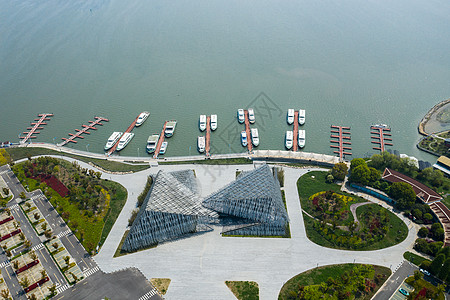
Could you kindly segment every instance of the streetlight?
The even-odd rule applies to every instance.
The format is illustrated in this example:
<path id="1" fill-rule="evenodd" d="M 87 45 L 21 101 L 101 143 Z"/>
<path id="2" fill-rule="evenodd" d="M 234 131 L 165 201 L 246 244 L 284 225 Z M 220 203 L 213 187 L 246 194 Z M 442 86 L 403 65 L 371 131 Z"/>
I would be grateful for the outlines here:
<path id="1" fill-rule="evenodd" d="M 138 156 L 139 158 L 139 146 L 137 149 Z"/>
<path id="2" fill-rule="evenodd" d="M 88 148 L 89 146 L 89 144 L 86 145 L 87 152 L 89 152 Z"/>
<path id="3" fill-rule="evenodd" d="M 189 157 L 191 154 L 191 146 L 189 146 Z"/>

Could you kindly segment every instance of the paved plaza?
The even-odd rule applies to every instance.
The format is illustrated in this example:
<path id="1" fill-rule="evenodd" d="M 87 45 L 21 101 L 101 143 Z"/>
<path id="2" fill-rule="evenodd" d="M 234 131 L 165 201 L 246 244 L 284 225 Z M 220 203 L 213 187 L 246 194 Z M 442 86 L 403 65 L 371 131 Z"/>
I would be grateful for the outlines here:
<path id="1" fill-rule="evenodd" d="M 310 169 L 285 168 L 285 188 L 287 207 L 290 220 L 291 239 L 275 238 L 248 238 L 220 237 L 221 227 L 216 227 L 214 231 L 159 245 L 155 248 L 115 258 L 113 255 L 127 227 L 128 219 L 137 202 L 137 197 L 144 188 L 148 174 L 156 174 L 159 170 L 172 171 L 186 169 L 193 169 L 200 183 L 202 197 L 206 196 L 234 180 L 236 175 L 236 170 L 250 170 L 255 167 L 251 164 L 234 166 L 204 165 L 161 165 L 135 174 L 121 175 L 103 174 L 103 178 L 111 179 L 120 183 L 128 189 L 128 200 L 101 250 L 94 258 L 102 270 L 106 272 L 116 271 L 131 266 L 139 268 L 147 278 L 171 278 L 172 281 L 166 295 L 166 299 L 235 299 L 225 284 L 225 280 L 255 280 L 260 286 L 260 300 L 276 299 L 283 284 L 292 277 L 297 274 L 318 266 L 341 263 L 371 263 L 394 268 L 402 262 L 405 249 L 410 249 L 416 237 L 416 228 L 410 224 L 408 237 L 400 244 L 389 248 L 375 251 L 344 251 L 325 248 L 312 243 L 306 236 L 296 184 L 299 177 L 306 173 Z M 80 163 L 85 167 L 93 167 Z"/>

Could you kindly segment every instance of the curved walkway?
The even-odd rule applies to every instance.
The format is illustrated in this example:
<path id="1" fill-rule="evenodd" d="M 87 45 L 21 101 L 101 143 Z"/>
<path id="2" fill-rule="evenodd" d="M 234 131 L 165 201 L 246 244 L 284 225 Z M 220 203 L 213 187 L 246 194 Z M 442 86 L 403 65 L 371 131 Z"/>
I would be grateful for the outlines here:
<path id="1" fill-rule="evenodd" d="M 357 224 L 357 226 L 355 230 L 359 230 L 360 225 L 357 217 L 356 210 L 358 207 L 369 204 L 373 204 L 372 202 L 368 201 L 369 202 L 357 203 L 353 204 L 350 206 L 350 210 L 353 216 L 355 224 L 356 222 Z"/>

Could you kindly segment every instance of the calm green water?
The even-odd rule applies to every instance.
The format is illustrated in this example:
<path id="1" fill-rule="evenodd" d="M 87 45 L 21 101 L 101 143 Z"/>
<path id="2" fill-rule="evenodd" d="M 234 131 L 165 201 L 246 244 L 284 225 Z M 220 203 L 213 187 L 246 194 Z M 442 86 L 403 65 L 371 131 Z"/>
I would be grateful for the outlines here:
<path id="1" fill-rule="evenodd" d="M 430 1 L 199 1 L 0 1 L 0 94 L 1 112 L 0 139 L 17 141 L 17 135 L 26 128 L 38 112 L 52 112 L 56 114 L 35 141 L 56 142 L 98 114 L 112 120 L 72 147 L 101 153 L 107 138 L 112 132 L 125 130 L 141 111 L 148 110 L 152 114 L 144 125 L 133 130 L 136 136 L 121 155 L 143 155 L 147 136 L 160 131 L 164 120 L 175 119 L 179 121 L 174 137 L 170 139 L 167 155 L 186 155 L 196 153 L 198 114 L 218 114 L 219 128 L 212 136 L 213 153 L 243 152 L 237 133 L 244 128 L 236 124 L 236 109 L 252 104 L 255 108 L 262 149 L 283 149 L 286 110 L 291 107 L 307 109 L 307 144 L 305 151 L 331 154 L 329 138 L 331 124 L 352 126 L 353 155 L 359 156 L 375 152 L 370 144 L 369 125 L 379 122 L 389 124 L 393 130 L 395 149 L 425 159 L 430 157 L 416 150 L 415 143 L 419 138 L 416 127 L 423 115 L 436 103 L 450 96 L 450 2 L 442 0 Z"/>

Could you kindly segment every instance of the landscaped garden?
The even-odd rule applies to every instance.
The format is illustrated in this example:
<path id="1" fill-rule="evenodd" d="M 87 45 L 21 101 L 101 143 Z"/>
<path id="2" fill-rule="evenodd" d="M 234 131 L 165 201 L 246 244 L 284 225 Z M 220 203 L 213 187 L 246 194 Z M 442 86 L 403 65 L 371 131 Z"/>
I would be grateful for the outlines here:
<path id="1" fill-rule="evenodd" d="M 409 299 L 428 299 L 445 300 L 444 290 L 445 292 L 445 284 L 440 284 L 437 286 L 435 286 L 429 282 L 423 279 L 423 275 L 420 271 L 415 271 L 414 276 L 407 278 L 405 282 L 410 285 L 414 287 L 414 291 L 410 295 Z"/>
<path id="2" fill-rule="evenodd" d="M 339 185 L 327 181 L 328 172 L 314 171 L 303 175 L 297 182 L 301 205 L 305 213 L 303 213 L 306 231 L 308 238 L 319 245 L 331 248 L 353 250 L 373 250 L 388 247 L 403 241 L 406 237 L 408 232 L 407 225 L 392 213 L 378 205 L 372 204 L 360 204 L 368 201 L 359 197 L 341 192 Z M 359 222 L 355 222 L 351 209 L 352 205 L 358 205 L 362 205 L 356 208 L 356 215 Z"/>
<path id="3" fill-rule="evenodd" d="M 225 283 L 232 292 L 236 297 L 239 300 L 258 300 L 259 298 L 259 287 L 257 283 L 253 281 L 226 281 Z"/>
<path id="4" fill-rule="evenodd" d="M 127 195 L 126 189 L 118 183 L 100 179 L 102 173 L 82 168 L 77 164 L 50 157 L 39 157 L 13 166 L 13 170 L 21 182 L 31 191 L 40 188 L 89 253 L 94 251 L 97 246 L 103 243 L 112 227 L 126 201 Z M 52 179 L 43 182 L 43 178 Z M 53 185 L 48 187 L 47 183 Z"/>
<path id="5" fill-rule="evenodd" d="M 279 294 L 278 300 L 303 299 L 370 299 L 383 284 L 391 274 L 391 270 L 385 267 L 373 265 L 351 264 L 342 264 L 338 265 L 332 265 L 315 268 L 297 275 L 286 282 L 283 286 Z"/>

